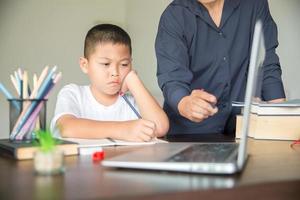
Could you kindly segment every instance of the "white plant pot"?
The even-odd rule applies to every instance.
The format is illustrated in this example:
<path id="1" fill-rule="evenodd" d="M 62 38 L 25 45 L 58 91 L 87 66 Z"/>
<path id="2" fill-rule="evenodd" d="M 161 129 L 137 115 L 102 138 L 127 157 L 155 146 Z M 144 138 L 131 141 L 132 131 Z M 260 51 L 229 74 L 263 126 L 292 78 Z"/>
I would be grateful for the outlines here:
<path id="1" fill-rule="evenodd" d="M 46 175 L 50 175 L 59 174 L 64 172 L 64 152 L 58 149 L 54 149 L 50 151 L 45 151 L 39 150 L 35 152 L 34 159 L 34 163 L 35 171 L 37 174 Z"/>

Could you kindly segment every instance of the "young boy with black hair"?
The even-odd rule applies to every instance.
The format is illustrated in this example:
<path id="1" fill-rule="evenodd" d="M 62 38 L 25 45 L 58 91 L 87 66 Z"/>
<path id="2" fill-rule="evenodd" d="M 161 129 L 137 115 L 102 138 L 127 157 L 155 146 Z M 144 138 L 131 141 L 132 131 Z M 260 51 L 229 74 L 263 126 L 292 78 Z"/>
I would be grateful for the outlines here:
<path id="1" fill-rule="evenodd" d="M 125 140 L 130 141 L 149 141 L 155 137 L 160 137 L 165 135 L 169 128 L 169 124 L 167 116 L 156 101 L 147 90 L 138 76 L 136 72 L 132 69 L 131 56 L 132 52 L 131 45 L 131 40 L 128 34 L 121 28 L 115 25 L 109 24 L 101 24 L 95 26 L 89 30 L 85 38 L 84 51 L 84 57 L 81 57 L 79 62 L 82 72 L 87 74 L 90 80 L 90 85 L 86 86 L 80 86 L 73 84 L 68 85 L 62 88 L 58 95 L 54 117 L 51 123 L 51 129 L 59 128 L 59 136 L 64 137 L 89 138 L 108 138 Z M 125 94 L 128 90 L 133 95 Z M 124 94 L 126 96 L 123 99 L 120 94 Z M 139 112 L 139 114 L 133 111 Z"/>

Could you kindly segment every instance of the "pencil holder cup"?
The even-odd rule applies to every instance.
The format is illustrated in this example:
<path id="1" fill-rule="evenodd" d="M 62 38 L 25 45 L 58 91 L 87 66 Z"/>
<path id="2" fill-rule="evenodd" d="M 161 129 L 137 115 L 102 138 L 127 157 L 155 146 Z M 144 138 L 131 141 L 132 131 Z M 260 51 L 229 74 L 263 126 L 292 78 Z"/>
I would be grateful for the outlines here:
<path id="1" fill-rule="evenodd" d="M 46 130 L 46 107 L 47 99 L 9 99 L 9 129 L 10 133 L 9 137 L 10 141 L 14 142 L 23 141 L 32 141 L 35 137 L 35 132 L 38 130 Z"/>

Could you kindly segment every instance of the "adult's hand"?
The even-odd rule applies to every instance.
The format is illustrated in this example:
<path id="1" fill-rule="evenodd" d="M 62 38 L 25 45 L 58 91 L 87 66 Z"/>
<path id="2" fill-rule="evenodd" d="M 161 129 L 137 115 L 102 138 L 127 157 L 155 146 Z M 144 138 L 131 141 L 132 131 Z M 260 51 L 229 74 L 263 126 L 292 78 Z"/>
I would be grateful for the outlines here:
<path id="1" fill-rule="evenodd" d="M 212 116 L 218 112 L 218 108 L 214 106 L 217 102 L 217 100 L 215 96 L 203 90 L 193 90 L 191 94 L 182 98 L 178 105 L 178 109 L 180 114 L 184 117 L 194 122 L 200 122 L 209 117 Z"/>
<path id="2" fill-rule="evenodd" d="M 278 99 L 269 100 L 268 103 L 281 103 L 287 100 L 284 98 L 280 98 Z"/>

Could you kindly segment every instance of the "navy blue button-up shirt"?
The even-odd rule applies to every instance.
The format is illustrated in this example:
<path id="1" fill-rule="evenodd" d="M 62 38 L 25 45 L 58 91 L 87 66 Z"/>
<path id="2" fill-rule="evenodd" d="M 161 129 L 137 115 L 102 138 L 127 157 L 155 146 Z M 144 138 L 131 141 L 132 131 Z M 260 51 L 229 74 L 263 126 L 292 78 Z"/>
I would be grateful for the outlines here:
<path id="1" fill-rule="evenodd" d="M 255 22 L 260 18 L 263 23 L 263 30 L 265 38 L 266 54 L 265 60 L 263 66 L 263 80 L 261 97 L 265 100 L 270 100 L 285 97 L 281 76 L 281 69 L 278 56 L 276 54 L 275 50 L 278 45 L 277 36 L 277 27 L 270 14 L 267 0 L 225 0 L 220 27 L 217 27 L 211 18 L 206 8 L 196 0 L 174 0 L 166 9 L 161 16 L 156 39 L 155 47 L 158 65 L 157 75 L 159 85 L 163 92 L 165 100 L 164 104 L 164 108 L 170 120 L 170 134 L 180 134 L 223 133 L 227 120 L 232 113 L 231 101 L 243 101 L 245 92 L 247 72 L 250 56 L 251 46 Z M 202 89 L 216 96 L 218 101 L 217 105 L 219 110 L 217 114 L 199 123 L 195 123 L 181 116 L 178 111 L 178 103 L 185 96 L 189 95 L 193 89 Z"/>

